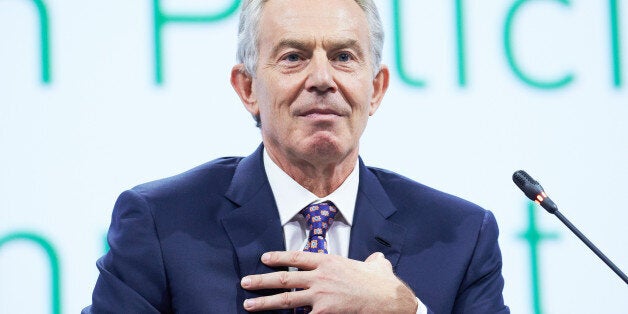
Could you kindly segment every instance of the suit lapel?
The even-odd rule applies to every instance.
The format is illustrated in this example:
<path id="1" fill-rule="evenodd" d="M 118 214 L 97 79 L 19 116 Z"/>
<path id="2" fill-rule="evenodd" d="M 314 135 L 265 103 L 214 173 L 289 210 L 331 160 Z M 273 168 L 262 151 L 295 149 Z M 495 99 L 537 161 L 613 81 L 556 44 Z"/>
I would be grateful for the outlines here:
<path id="1" fill-rule="evenodd" d="M 352 226 L 349 253 L 349 258 L 362 261 L 375 252 L 382 252 L 394 267 L 397 265 L 401 252 L 406 231 L 405 227 L 388 220 L 397 210 L 388 197 L 379 180 L 363 163 L 360 158 L 360 180 L 353 222 Z"/>
<path id="2" fill-rule="evenodd" d="M 225 195 L 237 207 L 220 220 L 234 247 L 240 277 L 252 274 L 262 274 L 286 269 L 287 268 L 275 269 L 265 266 L 260 260 L 262 253 L 269 251 L 285 251 L 284 235 L 274 197 L 264 170 L 262 154 L 262 145 L 253 154 L 243 159 L 236 168 L 231 184 Z M 388 220 L 396 211 L 376 176 L 368 170 L 360 159 L 360 182 L 351 234 L 349 258 L 362 261 L 375 252 L 382 252 L 394 267 L 398 262 L 406 231 L 404 227 Z M 249 291 L 238 289 L 238 300 L 240 304 L 247 298 L 251 298 L 278 293 L 278 290 Z"/>
<path id="3" fill-rule="evenodd" d="M 260 260 L 262 253 L 270 251 L 285 251 L 283 231 L 275 201 L 264 170 L 261 145 L 253 154 L 243 159 L 236 168 L 231 184 L 226 194 L 227 198 L 239 206 L 222 218 L 222 223 L 234 247 L 239 269 L 240 277 L 253 274 L 262 274 L 286 269 L 275 269 L 265 266 Z M 243 293 L 241 302 L 246 298 L 253 298 L 261 295 L 276 294 L 278 290 L 270 291 L 248 291 L 240 289 Z"/>

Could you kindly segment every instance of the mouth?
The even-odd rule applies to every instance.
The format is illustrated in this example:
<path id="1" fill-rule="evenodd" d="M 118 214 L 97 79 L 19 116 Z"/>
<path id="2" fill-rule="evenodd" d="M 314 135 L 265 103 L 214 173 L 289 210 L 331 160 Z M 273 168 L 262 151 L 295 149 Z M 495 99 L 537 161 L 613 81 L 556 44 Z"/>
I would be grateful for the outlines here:
<path id="1" fill-rule="evenodd" d="M 330 109 L 311 109 L 302 113 L 301 116 L 309 117 L 320 116 L 340 116 L 340 113 L 334 110 Z"/>
<path id="2" fill-rule="evenodd" d="M 312 108 L 314 109 L 307 110 L 299 114 L 299 116 L 303 117 L 312 118 L 326 118 L 341 117 L 342 115 L 339 111 L 329 108 Z"/>

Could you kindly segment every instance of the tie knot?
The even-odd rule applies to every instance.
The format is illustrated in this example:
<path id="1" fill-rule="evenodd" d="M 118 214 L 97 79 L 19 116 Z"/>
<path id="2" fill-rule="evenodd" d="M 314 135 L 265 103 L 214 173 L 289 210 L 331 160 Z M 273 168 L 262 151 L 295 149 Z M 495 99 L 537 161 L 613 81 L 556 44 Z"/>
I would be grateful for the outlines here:
<path id="1" fill-rule="evenodd" d="M 311 238 L 315 236 L 325 236 L 327 231 L 333 222 L 334 218 L 337 213 L 337 209 L 332 202 L 327 201 L 322 203 L 314 204 L 310 204 L 300 212 L 305 218 L 309 231 L 310 229 L 309 236 Z"/>

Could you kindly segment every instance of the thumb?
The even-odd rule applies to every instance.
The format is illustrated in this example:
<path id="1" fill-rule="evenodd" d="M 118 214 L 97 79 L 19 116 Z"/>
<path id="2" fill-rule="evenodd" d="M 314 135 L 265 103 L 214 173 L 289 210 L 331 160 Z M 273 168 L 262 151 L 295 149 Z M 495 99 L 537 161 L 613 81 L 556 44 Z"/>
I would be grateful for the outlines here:
<path id="1" fill-rule="evenodd" d="M 363 261 L 366 263 L 371 263 L 377 265 L 376 267 L 385 270 L 392 272 L 392 265 L 389 260 L 386 259 L 386 256 L 381 252 L 375 252 L 368 257 Z"/>
<path id="2" fill-rule="evenodd" d="M 365 262 L 376 262 L 384 260 L 386 260 L 386 259 L 383 253 L 379 252 L 375 252 L 368 257 L 366 258 Z"/>
<path id="3" fill-rule="evenodd" d="M 389 260 L 387 260 L 383 253 L 380 252 L 376 252 L 372 254 L 364 261 L 367 263 L 372 263 L 376 265 L 380 268 L 385 269 L 391 272 L 392 272 L 392 265 Z"/>

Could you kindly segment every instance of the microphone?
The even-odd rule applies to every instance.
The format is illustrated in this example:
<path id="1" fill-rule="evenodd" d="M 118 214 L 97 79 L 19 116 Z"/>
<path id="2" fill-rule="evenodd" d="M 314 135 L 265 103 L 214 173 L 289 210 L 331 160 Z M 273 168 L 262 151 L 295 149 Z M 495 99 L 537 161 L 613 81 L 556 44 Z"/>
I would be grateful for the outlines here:
<path id="1" fill-rule="evenodd" d="M 590 241 L 565 217 L 558 211 L 558 207 L 547 195 L 541 185 L 523 170 L 518 170 L 513 174 L 512 178 L 514 182 L 524 193 L 529 199 L 540 205 L 550 213 L 555 215 L 560 220 L 602 260 L 628 285 L 628 277 Z"/>
<path id="2" fill-rule="evenodd" d="M 550 213 L 554 214 L 558 209 L 556 204 L 548 197 L 544 191 L 543 187 L 535 180 L 523 170 L 519 170 L 514 173 L 512 178 L 514 182 L 524 193 L 528 198 L 540 205 L 544 208 Z"/>

